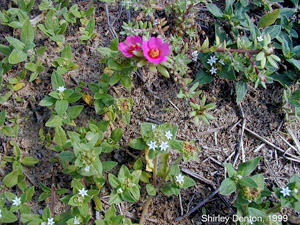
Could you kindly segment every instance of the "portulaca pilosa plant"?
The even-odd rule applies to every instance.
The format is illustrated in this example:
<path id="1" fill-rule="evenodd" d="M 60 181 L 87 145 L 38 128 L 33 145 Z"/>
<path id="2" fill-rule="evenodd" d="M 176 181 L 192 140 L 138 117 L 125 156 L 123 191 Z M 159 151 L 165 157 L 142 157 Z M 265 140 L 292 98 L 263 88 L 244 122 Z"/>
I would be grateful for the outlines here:
<path id="1" fill-rule="evenodd" d="M 198 83 L 192 83 L 192 79 L 184 78 L 189 69 L 186 65 L 191 62 L 183 52 L 178 52 L 177 47 L 173 52 L 172 47 L 168 42 L 166 38 L 154 37 L 147 38 L 148 34 L 142 37 L 135 35 L 127 36 L 126 41 L 118 43 L 118 39 L 114 39 L 111 43 L 110 48 L 100 48 L 98 51 L 106 57 L 102 60 L 107 66 L 104 72 L 109 75 L 108 85 L 113 85 L 119 81 L 127 88 L 131 89 L 131 74 L 141 67 L 147 66 L 150 71 L 156 73 L 158 72 L 167 78 L 170 78 L 170 74 L 172 74 L 173 78 L 181 87 L 178 97 L 187 99 L 191 102 L 191 106 L 196 110 L 191 115 L 198 126 L 200 120 L 206 123 L 214 117 L 209 114 L 205 114 L 207 110 L 215 109 L 212 107 L 210 108 L 197 102 L 196 98 L 201 94 L 201 91 L 195 91 L 198 87 Z M 192 84 L 191 90 L 187 87 Z M 171 42 L 175 44 L 176 46 L 176 42 Z"/>

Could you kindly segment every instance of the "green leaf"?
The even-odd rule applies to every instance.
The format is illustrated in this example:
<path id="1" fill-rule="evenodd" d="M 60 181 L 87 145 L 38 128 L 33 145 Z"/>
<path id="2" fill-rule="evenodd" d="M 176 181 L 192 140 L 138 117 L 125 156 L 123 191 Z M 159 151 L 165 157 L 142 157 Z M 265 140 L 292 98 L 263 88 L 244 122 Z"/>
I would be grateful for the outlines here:
<path id="1" fill-rule="evenodd" d="M 131 82 L 132 84 L 131 77 L 128 75 L 123 75 L 122 77 L 121 75 L 120 81 L 123 86 L 127 89 L 130 89 L 131 87 Z"/>
<path id="2" fill-rule="evenodd" d="M 60 116 L 56 115 L 53 116 L 52 115 L 48 121 L 47 121 L 45 125 L 48 127 L 57 127 L 62 126 L 62 118 Z"/>
<path id="3" fill-rule="evenodd" d="M 26 20 L 23 25 L 20 39 L 21 39 L 22 42 L 26 45 L 33 42 L 34 38 L 34 31 L 30 21 L 28 20 L 30 19 L 26 19 Z"/>
<path id="4" fill-rule="evenodd" d="M 236 93 L 236 100 L 237 104 L 241 104 L 239 103 L 242 101 L 246 94 L 248 90 L 248 88 L 247 83 L 241 80 L 237 82 L 236 83 L 236 87 L 235 85 Z"/>
<path id="5" fill-rule="evenodd" d="M 25 166 L 31 166 L 36 164 L 40 161 L 38 159 L 31 157 L 24 157 L 21 159 L 21 163 Z"/>
<path id="6" fill-rule="evenodd" d="M 224 165 L 227 171 L 228 175 L 230 178 L 236 174 L 236 173 L 235 169 L 234 169 L 232 164 L 230 163 L 224 163 Z"/>
<path id="7" fill-rule="evenodd" d="M 277 37 L 281 30 L 281 26 L 279 25 L 272 25 L 274 26 L 270 26 L 265 29 L 263 33 L 263 35 L 269 34 L 271 38 L 271 40 Z"/>
<path id="8" fill-rule="evenodd" d="M 104 161 L 103 163 L 102 161 L 103 172 L 105 172 L 109 171 L 117 165 L 118 165 L 118 163 L 114 161 Z"/>
<path id="9" fill-rule="evenodd" d="M 164 77 L 169 78 L 170 76 L 168 71 L 165 67 L 161 65 L 157 65 L 157 68 L 158 70 Z"/>
<path id="10" fill-rule="evenodd" d="M 4 124 L 6 115 L 6 111 L 4 110 L 5 111 L 0 112 L 0 126 L 3 126 Z"/>
<path id="11" fill-rule="evenodd" d="M 207 3 L 207 8 L 214 16 L 218 18 L 222 18 L 223 17 L 223 13 L 222 12 L 215 4 L 209 3 L 208 5 Z"/>
<path id="12" fill-rule="evenodd" d="M 12 187 L 18 183 L 19 171 L 15 170 L 5 176 L 3 180 L 2 181 L 4 185 L 8 187 Z"/>
<path id="13" fill-rule="evenodd" d="M 214 77 L 214 76 L 210 74 L 205 72 L 205 71 L 201 69 L 201 71 L 200 69 L 196 75 L 196 80 L 195 78 L 194 83 L 199 82 L 199 84 L 207 84 L 213 81 Z"/>
<path id="14" fill-rule="evenodd" d="M 58 100 L 57 102 L 56 100 L 55 109 L 56 111 L 59 116 L 63 116 L 64 114 L 67 110 L 69 104 L 68 101 L 64 100 Z"/>
<path id="15" fill-rule="evenodd" d="M 40 102 L 39 105 L 42 106 L 52 106 L 56 101 L 57 100 L 49 96 L 44 97 Z"/>
<path id="16" fill-rule="evenodd" d="M 225 66 L 224 69 L 222 69 L 219 73 L 218 71 L 218 75 L 226 79 L 231 80 L 235 80 L 236 78 L 235 73 L 233 69 L 229 70 L 228 66 Z"/>
<path id="17" fill-rule="evenodd" d="M 136 160 L 133 166 L 133 169 L 136 170 L 142 170 L 143 166 L 143 164 L 141 158 L 137 159 L 139 160 Z"/>
<path id="18" fill-rule="evenodd" d="M 145 142 L 144 142 L 142 138 L 135 138 L 137 139 L 132 139 L 129 144 L 130 147 L 134 149 L 140 150 L 144 150 L 147 146 Z"/>
<path id="19" fill-rule="evenodd" d="M 5 127 L 1 128 L 0 132 L 5 135 L 8 136 L 10 136 L 11 137 L 16 135 L 15 131 L 12 127 L 8 126 L 3 126 Z"/>
<path id="20" fill-rule="evenodd" d="M 269 26 L 273 24 L 279 16 L 280 15 L 280 11 L 279 9 L 275 9 L 274 11 L 268 13 L 261 17 L 260 21 L 259 22 L 258 26 L 264 28 Z"/>
<path id="21" fill-rule="evenodd" d="M 57 89 L 58 88 L 62 86 L 65 87 L 65 83 L 61 75 L 55 71 L 52 74 L 51 79 L 52 89 L 56 91 Z"/>
<path id="22" fill-rule="evenodd" d="M 300 70 L 300 60 L 292 59 L 287 59 L 287 61 L 293 65 L 299 72 Z"/>
<path id="23" fill-rule="evenodd" d="M 77 106 L 73 106 L 69 108 L 67 113 L 71 120 L 72 120 L 79 116 L 82 111 L 84 107 L 83 105 L 75 105 Z"/>
<path id="24" fill-rule="evenodd" d="M 111 139 L 116 143 L 118 143 L 122 137 L 123 133 L 123 130 L 121 128 L 117 128 L 112 132 L 111 137 Z"/>
<path id="25" fill-rule="evenodd" d="M 71 61 L 72 57 L 72 52 L 70 44 L 66 44 L 66 45 L 63 50 L 61 54 L 61 57 L 66 59 L 70 59 Z"/>
<path id="26" fill-rule="evenodd" d="M 229 195 L 235 191 L 236 191 L 236 185 L 234 181 L 230 178 L 226 178 L 221 184 L 220 190 L 220 194 L 225 195 Z"/>
<path id="27" fill-rule="evenodd" d="M 64 130 L 61 126 L 57 126 L 56 128 L 55 126 L 55 140 L 56 144 L 60 146 L 64 146 L 67 140 L 66 134 Z"/>
<path id="28" fill-rule="evenodd" d="M 300 89 L 299 89 L 294 92 L 292 94 L 289 99 L 289 103 L 293 106 L 296 107 L 300 107 Z"/>
<path id="29" fill-rule="evenodd" d="M 20 50 L 14 49 L 9 56 L 8 60 L 10 64 L 17 64 L 26 60 L 27 58 L 27 54 L 24 52 Z"/>
<path id="30" fill-rule="evenodd" d="M 257 188 L 258 186 L 252 179 L 247 177 L 243 177 L 243 178 L 239 180 L 239 184 L 243 186 L 246 186 L 250 188 Z"/>
<path id="31" fill-rule="evenodd" d="M 185 188 L 184 189 L 194 186 L 196 183 L 192 178 L 185 176 L 184 177 L 184 182 L 181 186 L 181 188 Z"/>
<path id="32" fill-rule="evenodd" d="M 74 157 L 74 153 L 70 151 L 64 151 L 62 152 L 57 155 L 62 161 L 67 162 L 72 161 L 72 160 Z"/>
<path id="33" fill-rule="evenodd" d="M 109 173 L 108 178 L 110 185 L 114 188 L 118 188 L 120 186 L 120 182 L 116 176 L 112 174 L 110 174 Z"/>
<path id="34" fill-rule="evenodd" d="M 156 188 L 151 184 L 147 184 L 146 187 L 147 193 L 152 196 L 155 196 L 156 194 Z"/>
<path id="35" fill-rule="evenodd" d="M 253 159 L 248 161 L 241 164 L 240 165 L 237 171 L 240 175 L 245 176 L 243 177 L 250 175 L 256 168 L 260 160 L 260 157 L 257 157 Z"/>
<path id="36" fill-rule="evenodd" d="M 6 37 L 6 39 L 10 44 L 11 45 L 16 49 L 21 51 L 25 48 L 25 44 L 19 40 L 15 38 L 11 37 Z"/>
<path id="37" fill-rule="evenodd" d="M 2 211 L 2 217 L 1 222 L 6 223 L 13 223 L 17 221 L 18 220 L 15 214 L 12 212 L 5 209 L 5 210 Z"/>

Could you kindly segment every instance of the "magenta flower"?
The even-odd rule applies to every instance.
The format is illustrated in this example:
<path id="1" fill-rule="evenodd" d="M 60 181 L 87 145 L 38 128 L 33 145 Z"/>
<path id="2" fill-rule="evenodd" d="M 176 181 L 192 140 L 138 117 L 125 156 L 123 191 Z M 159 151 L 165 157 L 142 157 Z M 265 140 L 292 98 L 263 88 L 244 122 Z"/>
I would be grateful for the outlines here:
<path id="1" fill-rule="evenodd" d="M 152 37 L 151 37 L 149 41 L 143 41 L 142 47 L 145 58 L 150 62 L 156 64 L 167 61 L 167 57 L 170 53 L 171 52 L 168 43 L 163 43 L 163 42 L 160 38 Z"/>
<path id="2" fill-rule="evenodd" d="M 119 43 L 118 49 L 120 50 L 125 57 L 129 58 L 134 56 L 133 51 L 139 51 L 141 48 L 142 42 L 142 38 L 138 36 L 129 36 L 125 39 L 127 40 L 124 42 Z"/>

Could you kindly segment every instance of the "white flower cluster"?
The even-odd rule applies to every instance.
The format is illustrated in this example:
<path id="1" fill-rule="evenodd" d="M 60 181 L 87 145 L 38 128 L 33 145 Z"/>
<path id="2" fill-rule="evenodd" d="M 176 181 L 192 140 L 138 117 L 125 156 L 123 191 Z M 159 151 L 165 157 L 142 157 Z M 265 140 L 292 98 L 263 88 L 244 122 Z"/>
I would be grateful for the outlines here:
<path id="1" fill-rule="evenodd" d="M 162 141 L 159 146 L 158 146 L 156 141 L 150 141 L 149 145 L 148 143 L 147 145 L 149 146 L 149 150 L 154 150 L 159 147 L 162 151 L 167 151 L 167 150 L 169 147 L 169 145 L 167 141 Z M 172 139 L 172 135 L 173 136 L 170 130 L 165 133 L 165 137 L 169 140 Z M 152 128 L 153 130 L 153 125 Z"/>
<path id="2" fill-rule="evenodd" d="M 55 218 L 48 218 L 47 220 L 47 224 L 46 222 L 42 222 L 41 225 L 54 225 L 55 224 L 54 219 Z"/>
<path id="3" fill-rule="evenodd" d="M 213 65 L 217 63 L 217 60 L 221 65 L 225 65 L 224 61 L 222 60 L 224 59 L 219 59 L 218 61 L 218 58 L 214 55 L 215 56 L 210 56 L 210 57 L 207 62 L 211 67 L 211 69 L 209 70 L 212 76 L 213 75 L 217 73 L 217 67 L 216 69 Z"/>

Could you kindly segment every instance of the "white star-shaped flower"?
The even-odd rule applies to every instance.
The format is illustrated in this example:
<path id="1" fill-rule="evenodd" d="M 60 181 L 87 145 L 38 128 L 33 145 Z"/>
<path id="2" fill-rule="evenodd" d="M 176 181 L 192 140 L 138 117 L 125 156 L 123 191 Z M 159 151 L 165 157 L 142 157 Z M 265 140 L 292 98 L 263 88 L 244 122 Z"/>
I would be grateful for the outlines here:
<path id="1" fill-rule="evenodd" d="M 17 206 L 21 204 L 21 198 L 15 197 L 16 198 L 12 200 L 13 204 L 11 205 L 16 206 Z"/>
<path id="2" fill-rule="evenodd" d="M 192 59 L 193 61 L 197 61 L 198 57 L 198 51 L 193 51 L 191 55 L 192 55 Z"/>
<path id="3" fill-rule="evenodd" d="M 284 187 L 286 188 L 283 187 L 280 192 L 281 193 L 282 193 L 284 197 L 289 196 L 290 196 L 291 190 L 290 191 L 289 187 Z"/>
<path id="4" fill-rule="evenodd" d="M 298 188 L 294 189 L 294 192 L 297 194 L 298 193 L 298 189 L 296 189 Z"/>
<path id="5" fill-rule="evenodd" d="M 165 137 L 169 140 L 171 139 L 173 135 L 172 134 L 170 130 L 169 130 L 165 133 Z"/>
<path id="6" fill-rule="evenodd" d="M 67 89 L 63 86 L 61 86 L 57 88 L 57 92 L 58 91 L 61 93 L 65 91 Z"/>
<path id="7" fill-rule="evenodd" d="M 156 125 L 154 124 L 152 124 L 152 129 L 153 131 L 156 127 Z"/>
<path id="8" fill-rule="evenodd" d="M 167 150 L 169 146 L 168 142 L 162 142 L 159 147 L 160 147 L 162 151 L 166 151 Z"/>
<path id="9" fill-rule="evenodd" d="M 257 37 L 257 39 L 260 43 L 261 42 L 264 40 L 262 36 L 258 36 L 260 37 Z"/>
<path id="10" fill-rule="evenodd" d="M 216 68 L 213 67 L 209 70 L 212 75 L 217 73 L 217 68 Z"/>
<path id="11" fill-rule="evenodd" d="M 47 221 L 47 225 L 54 225 L 55 223 L 53 218 L 48 218 Z"/>
<path id="12" fill-rule="evenodd" d="M 159 25 L 160 24 L 160 20 L 156 19 L 155 19 L 153 23 L 154 27 L 155 25 Z"/>
<path id="13" fill-rule="evenodd" d="M 225 65 L 225 64 L 223 59 L 220 59 L 219 62 L 221 65 Z"/>
<path id="14" fill-rule="evenodd" d="M 148 144 L 147 145 L 149 146 L 149 150 L 153 149 L 154 150 L 157 148 L 156 141 L 152 141 Z"/>
<path id="15" fill-rule="evenodd" d="M 82 196 L 82 197 L 87 196 L 87 192 L 89 192 L 83 188 L 79 190 L 77 191 L 79 191 L 78 194 Z"/>
<path id="16" fill-rule="evenodd" d="M 80 223 L 76 216 L 75 216 L 73 224 L 77 224 L 76 225 L 80 224 Z"/>
<path id="17" fill-rule="evenodd" d="M 88 165 L 83 169 L 87 172 L 89 172 L 90 168 L 90 165 Z"/>
<path id="18" fill-rule="evenodd" d="M 215 56 L 210 56 L 210 57 L 207 62 L 207 63 L 211 65 L 211 66 L 217 62 L 217 57 Z"/>
<path id="19" fill-rule="evenodd" d="M 180 184 L 183 184 L 184 182 L 184 176 L 180 174 L 175 177 L 176 178 L 176 182 Z"/>
<path id="20" fill-rule="evenodd" d="M 117 189 L 117 193 L 121 194 L 122 192 L 123 194 L 123 190 L 124 189 L 121 188 Z"/>

